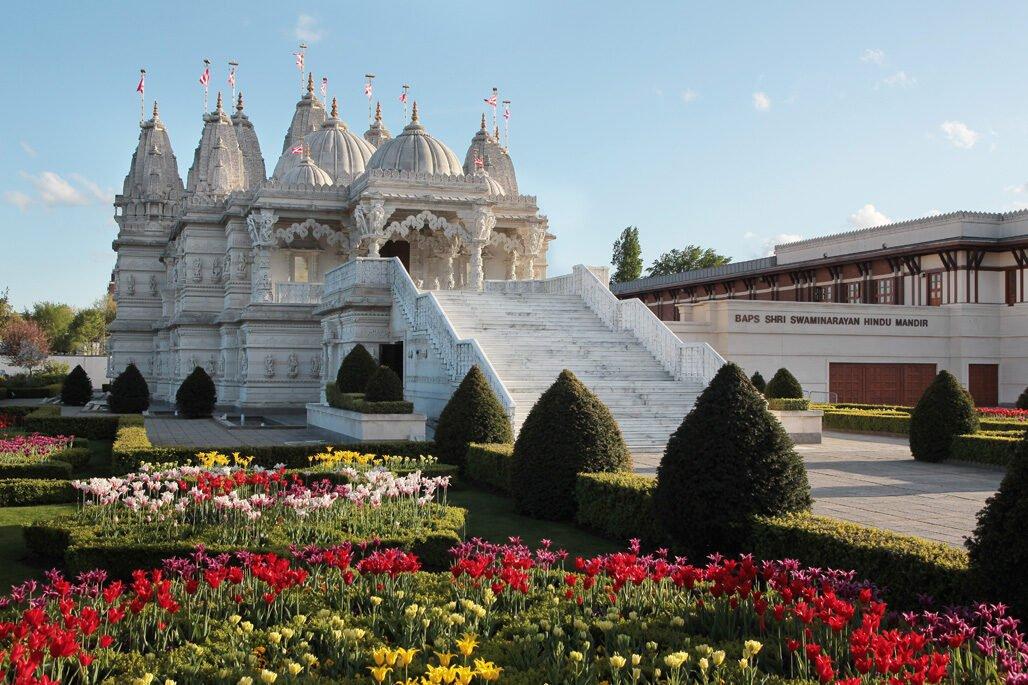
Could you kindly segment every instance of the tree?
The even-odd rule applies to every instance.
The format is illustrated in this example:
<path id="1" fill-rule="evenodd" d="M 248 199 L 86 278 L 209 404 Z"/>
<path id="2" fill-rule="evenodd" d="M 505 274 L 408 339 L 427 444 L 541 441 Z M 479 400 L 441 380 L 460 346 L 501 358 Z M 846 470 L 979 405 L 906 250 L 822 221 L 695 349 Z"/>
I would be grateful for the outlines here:
<path id="1" fill-rule="evenodd" d="M 675 274 L 698 269 L 724 265 L 731 262 L 731 258 L 719 254 L 709 247 L 705 249 L 693 244 L 688 244 L 682 250 L 674 249 L 660 255 L 647 270 L 647 276 L 667 275 Z"/>
<path id="2" fill-rule="evenodd" d="M 378 367 L 377 371 L 373 374 L 364 390 L 364 399 L 369 402 L 390 402 L 403 400 L 403 391 L 402 382 L 398 375 L 389 367 L 383 365 Z"/>
<path id="3" fill-rule="evenodd" d="M 1028 565 L 1028 537 L 1024 534 L 1028 527 L 1028 435 L 1022 441 L 996 493 L 988 499 L 984 508 L 978 513 L 976 529 L 967 543 L 972 569 L 984 588 L 996 597 L 1011 604 L 1014 615 L 1028 616 L 1028 585 L 1024 582 Z"/>
<path id="4" fill-rule="evenodd" d="M 100 352 L 106 339 L 107 331 L 107 324 L 104 310 L 96 308 L 89 308 L 81 310 L 75 314 L 67 333 L 68 345 L 68 351 L 72 353 L 93 354 Z"/>
<path id="5" fill-rule="evenodd" d="M 52 348 L 55 352 L 64 353 L 69 351 L 68 342 L 68 333 L 76 312 L 68 305 L 51 302 L 38 302 L 34 304 L 31 312 L 26 311 L 22 316 L 37 323 L 46 334 Z"/>
<path id="6" fill-rule="evenodd" d="M 477 366 L 472 366 L 442 411 L 435 431 L 436 455 L 442 462 L 463 466 L 469 443 L 513 443 L 513 434 L 509 418 L 483 372 Z"/>
<path id="7" fill-rule="evenodd" d="M 767 385 L 765 394 L 769 398 L 790 398 L 801 399 L 803 396 L 802 386 L 794 376 L 785 368 L 780 368 Z"/>
<path id="8" fill-rule="evenodd" d="M 8 357 L 15 366 L 26 368 L 31 373 L 33 368 L 43 363 L 50 356 L 50 348 L 47 336 L 43 330 L 36 322 L 18 317 L 14 317 L 9 320 L 0 333 L 0 355 Z"/>
<path id="9" fill-rule="evenodd" d="M 766 394 L 766 390 L 767 384 L 762 376 L 758 370 L 751 376 L 750 380 L 756 389 L 762 394 Z"/>
<path id="10" fill-rule="evenodd" d="M 554 520 L 567 520 L 573 517 L 577 508 L 575 501 L 576 478 L 579 473 L 625 471 L 631 468 L 631 458 L 619 427 L 609 409 L 570 371 L 564 369 L 551 387 L 545 391 L 530 411 L 514 444 L 512 478 L 512 493 L 519 511 L 533 517 Z"/>
<path id="11" fill-rule="evenodd" d="M 149 407 L 149 392 L 147 382 L 134 364 L 129 364 L 123 372 L 118 375 L 112 383 L 108 399 L 108 408 L 113 413 L 140 413 Z"/>
<path id="12" fill-rule="evenodd" d="M 93 391 L 92 383 L 81 365 L 77 365 L 65 378 L 62 385 L 61 394 L 61 400 L 63 404 L 71 406 L 83 406 L 91 399 Z"/>
<path id="13" fill-rule="evenodd" d="M 344 358 L 337 373 L 336 384 L 341 393 L 359 393 L 363 392 L 368 383 L 378 368 L 378 364 L 363 345 L 358 343 Z"/>
<path id="14" fill-rule="evenodd" d="M 207 418 L 211 416 L 216 404 L 216 389 L 212 380 L 203 368 L 197 366 L 185 379 L 176 392 L 176 406 L 180 414 L 190 419 Z"/>
<path id="15" fill-rule="evenodd" d="M 912 455 L 916 460 L 936 462 L 949 458 L 953 438 L 957 435 L 977 432 L 979 419 L 971 397 L 952 374 L 945 370 L 939 372 L 920 398 L 911 415 L 909 430 L 909 442 Z"/>
<path id="16" fill-rule="evenodd" d="M 1016 407 L 1019 409 L 1028 409 L 1028 386 L 1019 396 L 1016 403 Z"/>
<path id="17" fill-rule="evenodd" d="M 4 288 L 0 293 L 0 330 L 3 329 L 9 320 L 18 316 L 10 302 L 8 288 Z"/>
<path id="18" fill-rule="evenodd" d="M 642 275 L 643 263 L 638 229 L 633 226 L 626 227 L 613 245 L 612 265 L 615 270 L 611 277 L 611 283 L 623 283 L 638 279 Z"/>
<path id="19" fill-rule="evenodd" d="M 736 364 L 728 363 L 721 368 L 669 441 L 658 470 L 654 501 L 655 515 L 676 543 L 696 558 L 714 551 L 732 553 L 741 550 L 749 539 L 754 516 L 772 516 L 809 509 L 812 501 L 805 467 L 781 424 L 766 408 L 766 402 Z"/>

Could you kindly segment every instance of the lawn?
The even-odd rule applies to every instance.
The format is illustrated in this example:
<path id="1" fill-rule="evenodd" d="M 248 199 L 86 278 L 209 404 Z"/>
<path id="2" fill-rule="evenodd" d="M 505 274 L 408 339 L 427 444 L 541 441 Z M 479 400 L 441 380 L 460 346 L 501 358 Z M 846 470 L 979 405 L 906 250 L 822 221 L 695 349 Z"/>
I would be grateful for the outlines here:
<path id="1" fill-rule="evenodd" d="M 26 552 L 21 528 L 38 520 L 73 512 L 76 504 L 57 504 L 20 507 L 0 508 L 0 592 L 4 592 L 11 585 L 18 584 L 27 579 L 40 577 L 45 569 L 26 558 Z"/>

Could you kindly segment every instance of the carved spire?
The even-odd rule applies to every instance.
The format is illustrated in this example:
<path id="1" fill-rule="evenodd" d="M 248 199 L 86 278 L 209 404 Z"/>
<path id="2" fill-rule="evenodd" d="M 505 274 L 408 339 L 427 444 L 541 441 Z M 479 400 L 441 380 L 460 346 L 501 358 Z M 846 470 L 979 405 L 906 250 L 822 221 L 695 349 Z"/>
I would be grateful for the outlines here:
<path id="1" fill-rule="evenodd" d="M 337 98 L 333 97 L 332 101 L 331 114 L 331 118 L 338 119 L 338 109 Z"/>
<path id="2" fill-rule="evenodd" d="M 244 108 L 243 95 L 241 91 L 237 95 L 236 109 L 237 113 L 242 113 Z"/>
<path id="3" fill-rule="evenodd" d="M 152 119 L 156 122 L 159 118 L 158 101 L 154 100 L 152 112 Z"/>
<path id="4" fill-rule="evenodd" d="M 413 103 L 412 112 L 411 123 L 419 123 L 419 117 L 417 101 L 415 100 Z"/>
<path id="5" fill-rule="evenodd" d="M 307 94 L 313 97 L 314 88 L 312 72 L 308 72 L 307 87 Z"/>
<path id="6" fill-rule="evenodd" d="M 222 95 L 221 91 L 218 91 L 217 96 L 216 103 L 216 107 L 215 111 L 219 114 L 224 114 L 223 110 Z"/>
<path id="7" fill-rule="evenodd" d="M 380 101 L 377 101 L 374 119 L 377 122 L 381 123 L 382 120 L 381 105 Z"/>
<path id="8" fill-rule="evenodd" d="M 481 122 L 480 126 L 481 126 L 480 130 L 482 131 L 486 131 L 487 130 L 486 117 L 485 113 L 481 113 Z"/>

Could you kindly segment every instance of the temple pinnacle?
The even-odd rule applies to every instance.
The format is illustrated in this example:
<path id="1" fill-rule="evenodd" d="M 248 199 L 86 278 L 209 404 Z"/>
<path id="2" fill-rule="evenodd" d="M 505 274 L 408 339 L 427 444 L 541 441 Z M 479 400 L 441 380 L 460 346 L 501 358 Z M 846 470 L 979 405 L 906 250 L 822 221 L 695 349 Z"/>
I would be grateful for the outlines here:
<path id="1" fill-rule="evenodd" d="M 218 91 L 217 95 L 216 106 L 216 113 L 221 114 L 223 113 L 223 109 L 222 96 L 221 91 Z"/>
<path id="2" fill-rule="evenodd" d="M 243 97 L 242 92 L 238 92 L 236 107 L 237 113 L 242 113 L 244 108 Z"/>
<path id="3" fill-rule="evenodd" d="M 382 117 L 381 112 L 381 104 L 379 100 L 376 104 L 375 117 L 374 117 L 376 122 L 381 122 Z"/>
<path id="4" fill-rule="evenodd" d="M 337 98 L 333 97 L 332 101 L 331 114 L 331 118 L 336 119 L 338 118 L 338 111 Z"/>
<path id="5" fill-rule="evenodd" d="M 308 72 L 307 87 L 307 94 L 313 96 L 314 88 L 312 72 Z"/>
<path id="6" fill-rule="evenodd" d="M 411 123 L 419 123 L 419 118 L 417 101 L 413 102 L 412 112 Z"/>

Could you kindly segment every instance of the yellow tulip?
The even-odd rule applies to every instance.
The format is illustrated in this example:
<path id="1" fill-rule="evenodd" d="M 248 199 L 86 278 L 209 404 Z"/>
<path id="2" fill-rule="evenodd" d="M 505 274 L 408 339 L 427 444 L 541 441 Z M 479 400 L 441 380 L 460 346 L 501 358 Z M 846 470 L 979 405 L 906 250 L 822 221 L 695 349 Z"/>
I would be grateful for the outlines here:
<path id="1" fill-rule="evenodd" d="M 419 651 L 417 648 L 398 648 L 395 650 L 396 656 L 396 664 L 401 667 L 407 667 L 412 661 L 415 656 Z"/>
<path id="2" fill-rule="evenodd" d="M 275 682 L 277 678 L 277 674 L 275 672 L 265 669 L 263 669 L 260 674 L 260 678 L 263 683 L 270 684 Z"/>
<path id="3" fill-rule="evenodd" d="M 482 659 L 476 659 L 474 663 L 475 665 L 476 673 L 482 680 L 489 681 L 494 681 L 499 679 L 503 669 L 497 666 L 493 663 Z"/>
<path id="4" fill-rule="evenodd" d="M 744 644 L 743 654 L 745 658 L 750 658 L 757 655 L 762 650 L 762 643 L 755 640 L 747 640 Z"/>
<path id="5" fill-rule="evenodd" d="M 294 662 L 290 662 L 287 667 L 290 675 L 295 677 L 298 674 L 303 670 L 303 666 L 298 663 Z"/>
<path id="6" fill-rule="evenodd" d="M 237 681 L 237 685 L 253 685 L 253 678 L 249 676 L 243 676 Z"/>
<path id="7" fill-rule="evenodd" d="M 717 650 L 711 654 L 711 662 L 715 666 L 720 666 L 724 661 L 726 657 L 725 651 L 721 650 Z"/>
<path id="8" fill-rule="evenodd" d="M 464 657 L 469 657 L 478 645 L 477 639 L 475 635 L 471 633 L 467 633 L 461 638 L 463 639 L 457 641 L 456 644 L 459 650 Z"/>
<path id="9" fill-rule="evenodd" d="M 367 667 L 370 672 L 372 677 L 377 683 L 383 683 L 392 669 L 386 666 L 380 666 L 372 667 L 371 666 Z"/>
<path id="10" fill-rule="evenodd" d="M 616 653 L 609 657 L 609 662 L 612 668 L 617 671 L 624 667 L 628 661 L 624 657 Z"/>
<path id="11" fill-rule="evenodd" d="M 447 667 L 449 666 L 451 661 L 455 654 L 451 653 L 445 653 L 435 652 L 436 657 L 439 662 L 440 666 Z"/>

